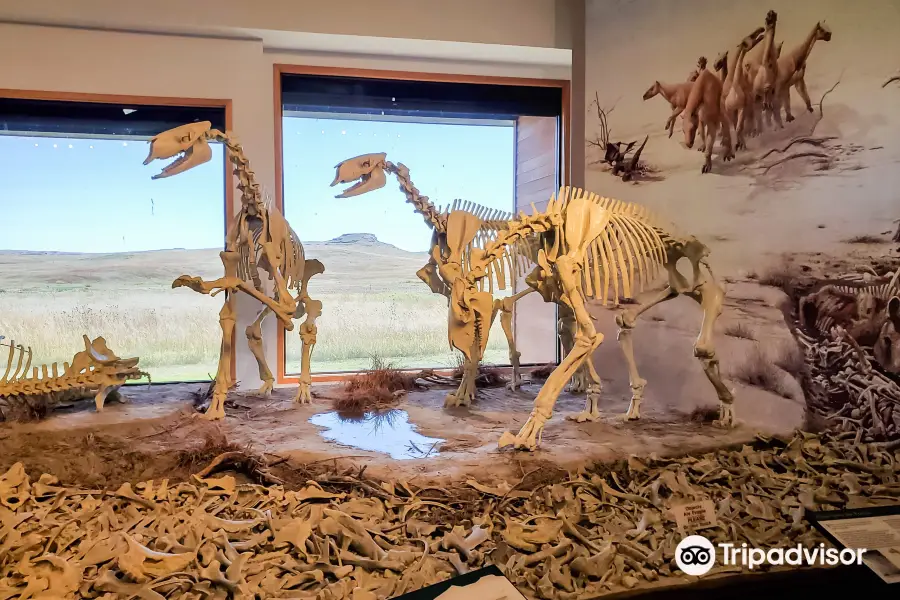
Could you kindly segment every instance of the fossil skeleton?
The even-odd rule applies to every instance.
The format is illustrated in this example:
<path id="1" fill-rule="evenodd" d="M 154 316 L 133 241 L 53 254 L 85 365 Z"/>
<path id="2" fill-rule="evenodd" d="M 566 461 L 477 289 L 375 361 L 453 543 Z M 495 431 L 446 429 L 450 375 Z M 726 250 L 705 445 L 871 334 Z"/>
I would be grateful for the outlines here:
<path id="1" fill-rule="evenodd" d="M 395 175 L 407 200 L 433 231 L 429 261 L 415 274 L 435 293 L 450 299 L 453 281 L 444 277 L 452 253 L 448 239 L 448 222 L 452 215 L 459 213 L 469 214 L 479 219 L 480 226 L 474 236 L 483 243 L 493 239 L 511 217 L 511 213 L 482 206 L 472 202 L 454 201 L 445 211 L 437 207 L 415 187 L 410 178 L 409 169 L 401 163 L 395 164 L 387 160 L 385 153 L 373 153 L 348 159 L 336 165 L 336 174 L 331 186 L 356 182 L 336 197 L 341 198 L 355 197 L 381 188 L 386 184 L 386 172 Z M 520 384 L 520 354 L 515 345 L 513 330 L 513 306 L 518 299 L 532 291 L 528 289 L 504 298 L 492 299 L 490 310 L 477 315 L 476 334 L 482 343 L 462 348 L 455 346 L 452 336 L 449 342 L 464 355 L 462 378 L 458 390 L 448 395 L 446 406 L 469 405 L 475 396 L 478 369 L 491 326 L 499 312 L 502 328 L 507 339 L 512 375 L 508 387 L 515 390 Z M 518 278 L 524 275 L 524 256 L 510 264 L 513 274 L 508 282 L 504 275 L 495 278 L 499 290 L 513 288 Z M 492 278 L 486 283 L 492 292 L 494 282 Z"/>
<path id="2" fill-rule="evenodd" d="M 293 318 L 307 317 L 298 329 L 302 343 L 301 374 L 295 402 L 302 403 L 311 401 L 310 387 L 311 377 L 310 361 L 317 334 L 316 320 L 321 315 L 322 302 L 308 296 L 307 285 L 311 277 L 325 271 L 321 261 L 307 258 L 299 238 L 279 210 L 264 199 L 241 145 L 234 140 L 232 133 L 212 129 L 209 121 L 184 125 L 164 132 L 153 138 L 145 165 L 157 159 L 178 158 L 162 170 L 154 179 L 176 175 L 208 161 L 211 157 L 210 141 L 222 142 L 228 150 L 241 193 L 241 210 L 226 234 L 226 248 L 220 255 L 224 268 L 224 277 L 213 281 L 184 275 L 173 281 L 172 288 L 184 286 L 203 294 L 215 295 L 221 291 L 226 291 L 226 300 L 219 314 L 222 331 L 222 343 L 212 399 L 205 417 L 211 419 L 225 418 L 224 403 L 228 390 L 232 385 L 231 364 L 234 347 L 233 337 L 236 318 L 235 292 L 241 291 L 258 300 L 263 306 L 254 321 L 245 331 L 249 346 L 257 362 L 262 383 L 259 393 L 268 394 L 273 390 L 274 378 L 266 363 L 262 341 L 261 324 L 271 312 L 287 330 L 293 331 Z M 262 269 L 274 283 L 274 292 L 270 298 L 258 273 Z"/>
<path id="3" fill-rule="evenodd" d="M 575 315 L 567 305 L 556 301 L 558 295 L 553 290 L 553 282 L 536 279 L 537 267 L 529 273 L 527 269 L 537 265 L 537 245 L 524 241 L 513 246 L 504 260 L 499 261 L 488 277 L 478 280 L 479 292 L 516 287 L 524 275 L 527 288 L 505 298 L 493 300 L 492 310 L 487 311 L 486 304 L 475 313 L 474 330 L 458 336 L 452 334 L 453 328 L 463 326 L 450 307 L 450 344 L 464 355 L 464 374 L 458 390 L 447 397 L 447 406 L 468 405 L 475 395 L 478 362 L 486 346 L 491 325 L 499 311 L 510 351 L 510 359 L 513 372 L 509 387 L 515 389 L 521 382 L 519 371 L 519 353 L 515 346 L 512 324 L 513 306 L 523 297 L 537 290 L 546 302 L 556 302 L 558 306 L 557 326 L 564 352 L 568 352 L 574 342 Z M 407 167 L 387 161 L 384 152 L 359 156 L 338 164 L 333 185 L 357 182 L 337 197 L 347 198 L 379 189 L 386 184 L 386 172 L 395 173 L 408 200 L 434 230 L 430 260 L 417 274 L 433 291 L 450 299 L 453 278 L 460 274 L 450 263 L 455 260 L 469 261 L 465 243 L 459 245 L 459 238 L 453 242 L 459 249 L 454 257 L 448 238 L 448 219 L 456 212 L 472 214 L 481 224 L 468 233 L 475 235 L 470 241 L 478 246 L 493 240 L 499 231 L 506 228 L 511 214 L 470 203 L 454 202 L 447 211 L 438 209 L 411 184 Z M 587 389 L 590 379 L 586 366 L 576 371 L 569 383 L 569 391 L 583 394 Z M 466 223 L 466 217 L 458 215 L 456 223 Z"/>
<path id="4" fill-rule="evenodd" d="M 185 482 L 160 480 L 124 485 L 114 491 L 68 486 L 49 473 L 33 479 L 20 462 L 0 476 L 0 598 L 123 598 L 196 600 L 257 597 L 320 600 L 391 598 L 487 565 L 496 565 L 519 589 L 549 600 L 584 600 L 631 589 L 692 581 L 677 569 L 674 550 L 681 537 L 672 510 L 683 503 L 708 500 L 715 506 L 716 524 L 699 532 L 714 543 L 746 544 L 764 549 L 799 545 L 812 549 L 825 542 L 803 517 L 806 511 L 860 508 L 895 503 L 900 495 L 900 453 L 875 444 L 854 444 L 847 434 L 835 436 L 794 435 L 783 438 L 757 438 L 741 448 L 662 458 L 629 457 L 614 464 L 594 464 L 568 476 L 550 471 L 529 473 L 517 484 L 468 482 L 451 487 L 410 481 L 376 481 L 355 469 L 316 472 L 300 489 L 237 483 L 233 475 L 204 472 Z M 718 564 L 710 574 L 739 573 L 743 567 Z"/>
<path id="5" fill-rule="evenodd" d="M 443 267 L 452 281 L 450 334 L 458 347 L 481 342 L 477 329 L 490 308 L 490 296 L 478 288 L 480 281 L 509 271 L 502 264 L 537 247 L 536 268 L 529 276 L 529 285 L 547 301 L 564 306 L 573 314 L 575 323 L 563 361 L 547 379 L 535 400 L 535 409 L 517 436 L 506 433 L 500 440 L 501 447 L 512 444 L 517 448 L 534 449 L 539 443 L 541 432 L 565 383 L 581 368 L 586 368 L 589 375 L 585 410 L 574 418 L 579 421 L 599 419 L 600 379 L 589 357 L 604 339 L 595 329 L 585 303 L 591 298 L 605 306 L 618 306 L 621 298 L 634 298 L 663 268 L 668 274 L 668 284 L 647 303 L 617 315 L 618 337 L 628 366 L 632 397 L 626 419 L 639 419 L 645 381 L 640 377 L 634 358 L 631 335 L 639 316 L 654 306 L 683 294 L 700 304 L 705 316 L 693 350 L 720 399 L 719 425 L 733 426 L 733 395 L 721 379 L 712 339 L 714 324 L 722 310 L 724 295 L 707 262 L 708 248 L 693 237 L 676 235 L 648 210 L 637 205 L 598 196 L 590 192 L 564 187 L 544 211 L 512 220 L 484 245 L 475 238 L 480 225 L 476 216 L 462 213 L 448 221 L 448 238 L 451 244 L 451 259 Z M 682 257 L 689 261 L 692 271 L 689 279 L 675 268 Z"/>
<path id="6" fill-rule="evenodd" d="M 108 347 L 103 336 L 92 340 L 83 335 L 85 349 L 75 354 L 71 363 L 64 362 L 60 371 L 60 364 L 32 366 L 33 349 L 11 341 L 7 345 L 0 335 L 0 346 L 9 348 L 5 370 L 0 380 L 0 421 L 24 408 L 34 406 L 51 407 L 67 401 L 93 396 L 97 412 L 102 411 L 106 400 L 110 394 L 117 394 L 119 387 L 130 380 L 138 380 L 150 376 L 137 367 L 140 358 L 119 358 Z"/>

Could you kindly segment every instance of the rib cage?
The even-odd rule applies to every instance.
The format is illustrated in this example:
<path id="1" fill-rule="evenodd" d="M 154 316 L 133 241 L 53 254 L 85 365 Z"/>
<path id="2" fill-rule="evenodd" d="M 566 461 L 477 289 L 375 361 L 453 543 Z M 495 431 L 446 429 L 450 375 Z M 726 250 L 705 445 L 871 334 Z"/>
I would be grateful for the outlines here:
<path id="1" fill-rule="evenodd" d="M 0 336 L 0 347 L 9 347 L 8 359 L 3 376 L 0 379 L 0 394 L 4 390 L 6 385 L 17 381 L 26 375 L 30 369 L 33 355 L 31 347 L 26 347 L 20 344 L 18 346 L 13 339 L 7 344 L 2 342 L 5 336 Z M 15 362 L 15 371 L 12 367 Z M 25 364 L 23 369 L 23 360 Z"/>
<path id="2" fill-rule="evenodd" d="M 593 203 L 603 210 L 608 223 L 596 237 L 588 242 L 583 256 L 582 287 L 586 297 L 597 301 L 604 306 L 618 306 L 622 300 L 631 299 L 658 278 L 661 270 L 668 262 L 670 250 L 684 243 L 687 237 L 646 207 L 598 195 L 579 188 L 562 187 L 541 213 L 534 209 L 532 214 L 509 219 L 509 213 L 490 210 L 473 203 L 454 202 L 451 209 L 489 215 L 463 253 L 463 273 L 468 275 L 472 269 L 471 259 L 473 250 L 487 251 L 495 259 L 487 265 L 484 276 L 471 278 L 480 291 L 493 291 L 494 283 L 501 290 L 511 285 L 537 264 L 538 251 L 542 249 L 549 255 L 569 252 L 568 243 L 564 238 L 566 225 L 538 227 L 536 232 L 500 242 L 500 233 L 509 230 L 512 224 L 537 223 L 543 218 L 561 217 L 564 224 L 570 205 L 575 201 Z"/>
<path id="3" fill-rule="evenodd" d="M 299 289 L 302 283 L 305 264 L 305 252 L 299 237 L 276 208 L 266 205 L 267 221 L 271 224 L 273 219 L 282 221 L 288 233 L 286 241 L 288 247 L 284 248 L 282 264 L 269 267 L 281 270 L 287 289 Z M 238 276 L 244 281 L 258 283 L 258 270 L 260 257 L 264 256 L 260 240 L 265 232 L 261 225 L 254 227 L 250 227 L 250 242 L 246 244 L 239 244 L 240 260 L 238 266 Z"/>
<path id="4" fill-rule="evenodd" d="M 478 291 L 487 291 L 493 293 L 495 285 L 499 291 L 514 287 L 516 281 L 527 273 L 530 265 L 534 264 L 536 259 L 536 245 L 525 239 L 516 244 L 500 259 L 489 265 L 486 275 L 478 281 Z M 472 214 L 481 220 L 481 225 L 474 238 L 463 251 L 462 265 L 464 274 L 471 270 L 472 249 L 483 250 L 487 245 L 496 240 L 499 232 L 507 229 L 509 221 L 514 218 L 513 213 L 487 207 L 473 202 L 457 199 L 441 213 L 445 216 L 451 212 L 462 211 Z"/>
<path id="5" fill-rule="evenodd" d="M 668 246 L 676 240 L 660 226 L 658 217 L 643 206 L 587 193 L 589 199 L 609 211 L 609 223 L 597 237 L 588 246 L 582 282 L 585 296 L 597 300 L 604 306 L 618 306 L 621 299 L 631 299 L 659 276 L 660 268 L 666 264 Z"/>
<path id="6" fill-rule="evenodd" d="M 891 297 L 900 295 L 900 270 L 898 270 L 889 281 L 876 283 L 858 283 L 830 284 L 822 287 L 814 294 L 810 294 L 801 305 L 801 325 L 821 335 L 830 335 L 837 326 L 846 324 L 840 320 L 834 316 L 846 310 L 849 305 L 857 305 L 865 294 L 885 306 Z M 816 306 L 816 320 L 811 323 L 805 322 L 802 308 L 806 302 L 813 302 Z M 829 294 L 817 303 L 812 297 Z"/>
<path id="7" fill-rule="evenodd" d="M 564 222 L 569 207 L 574 201 L 594 203 L 602 209 L 609 221 L 597 237 L 587 243 L 582 274 L 582 285 L 586 296 L 599 301 L 602 305 L 618 305 L 621 298 L 630 298 L 641 291 L 659 275 L 660 268 L 666 264 L 668 248 L 680 239 L 672 234 L 673 228 L 663 223 L 655 214 L 643 206 L 600 196 L 582 189 L 562 187 L 557 196 L 551 198 L 546 209 L 529 216 L 521 215 L 518 221 L 538 219 L 542 216 L 561 215 Z M 542 248 L 547 254 L 568 252 L 569 248 L 564 236 L 565 225 L 518 239 L 509 245 L 488 268 L 485 277 L 478 282 L 481 289 L 497 280 L 502 286 L 524 274 L 528 266 L 537 262 L 537 251 Z M 473 241 L 469 248 L 485 249 L 498 238 L 496 231 L 510 229 L 507 221 L 490 236 L 483 236 Z"/>

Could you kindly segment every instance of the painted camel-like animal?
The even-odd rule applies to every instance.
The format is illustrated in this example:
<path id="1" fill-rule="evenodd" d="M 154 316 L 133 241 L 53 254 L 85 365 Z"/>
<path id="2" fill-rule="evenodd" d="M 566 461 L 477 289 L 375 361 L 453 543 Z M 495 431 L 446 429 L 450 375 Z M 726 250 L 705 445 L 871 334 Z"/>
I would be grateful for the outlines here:
<path id="1" fill-rule="evenodd" d="M 804 41 L 787 53 L 779 57 L 777 61 L 777 76 L 775 88 L 777 103 L 775 110 L 779 112 L 784 108 L 786 121 L 790 122 L 794 120 L 791 110 L 790 101 L 790 88 L 794 87 L 804 102 L 808 112 L 813 112 L 811 101 L 805 84 L 805 73 L 808 59 L 816 41 L 830 42 L 833 33 L 821 21 L 816 23 Z"/>
<path id="2" fill-rule="evenodd" d="M 664 83 L 657 80 L 650 87 L 643 95 L 643 100 L 646 101 L 660 94 L 671 106 L 672 112 L 666 122 L 665 127 L 670 138 L 673 136 L 675 121 L 685 108 L 692 87 L 704 66 L 699 69 L 694 69 L 689 75 L 687 81 L 676 83 Z"/>
<path id="3" fill-rule="evenodd" d="M 763 68 L 764 62 L 768 62 L 768 69 L 777 68 L 777 61 L 782 52 L 783 42 L 775 44 L 774 40 L 775 26 L 778 17 L 772 10 L 766 17 L 766 26 L 763 31 L 768 32 L 771 28 L 771 43 L 775 45 L 773 50 L 764 43 L 756 45 L 754 49 L 747 51 L 744 62 L 745 75 L 751 89 L 756 83 L 758 78 L 762 78 L 761 83 L 765 78 L 767 69 Z M 746 129 L 749 136 L 753 137 L 761 134 L 763 130 L 763 121 L 770 128 L 773 122 L 773 111 L 765 109 L 763 96 L 749 91 L 750 96 L 748 100 L 750 111 L 747 116 L 750 117 L 749 125 Z M 767 39 L 764 34 L 763 43 Z M 764 75 L 759 75 L 762 69 Z M 774 60 L 771 59 L 774 52 Z"/>
<path id="4" fill-rule="evenodd" d="M 688 148 L 692 148 L 695 142 L 698 128 L 703 128 L 702 132 L 705 158 L 701 173 L 711 172 L 712 153 L 718 133 L 721 131 L 723 151 L 722 160 L 728 161 L 734 158 L 731 133 L 731 124 L 728 116 L 723 109 L 722 99 L 722 80 L 705 68 L 700 74 L 692 89 L 686 106 L 682 114 L 682 123 L 685 143 Z"/>
<path id="5" fill-rule="evenodd" d="M 736 149 L 740 150 L 746 147 L 744 135 L 744 130 L 747 117 L 752 115 L 753 111 L 752 94 L 752 87 L 744 66 L 744 61 L 747 53 L 759 44 L 763 37 L 764 27 L 759 27 L 739 43 L 732 54 L 727 50 L 718 57 L 714 64 L 715 70 L 719 73 L 723 83 L 722 98 L 723 110 L 728 116 L 735 129 Z"/>
<path id="6" fill-rule="evenodd" d="M 756 102 L 762 104 L 762 111 L 768 113 L 773 118 L 777 128 L 783 128 L 780 113 L 777 109 L 776 98 L 776 86 L 778 79 L 778 64 L 779 56 L 776 52 L 774 39 L 777 22 L 777 13 L 771 10 L 766 14 L 764 38 L 762 44 L 762 60 L 753 80 L 752 90 Z"/>

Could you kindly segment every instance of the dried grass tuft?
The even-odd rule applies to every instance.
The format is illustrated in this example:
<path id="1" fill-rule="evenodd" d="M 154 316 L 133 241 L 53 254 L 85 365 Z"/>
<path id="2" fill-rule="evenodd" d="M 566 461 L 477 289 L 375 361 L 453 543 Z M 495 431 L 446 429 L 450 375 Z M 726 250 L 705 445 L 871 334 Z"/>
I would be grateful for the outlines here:
<path id="1" fill-rule="evenodd" d="M 552 364 L 547 364 L 535 368 L 531 370 L 530 375 L 531 379 L 536 380 L 542 381 L 547 379 L 551 374 L 556 367 L 556 365 Z"/>
<path id="2" fill-rule="evenodd" d="M 790 295 L 790 291 L 803 276 L 802 270 L 792 263 L 785 261 L 780 264 L 769 269 L 758 278 L 758 284 L 778 288 L 786 292 Z"/>
<path id="3" fill-rule="evenodd" d="M 852 237 L 843 241 L 844 243 L 851 244 L 859 244 L 863 245 L 872 244 L 882 244 L 887 243 L 887 240 L 881 237 L 867 234 Z"/>
<path id="4" fill-rule="evenodd" d="M 394 405 L 407 392 L 416 388 L 415 375 L 402 372 L 378 356 L 373 356 L 370 370 L 355 376 L 346 381 L 343 386 L 341 395 L 333 401 L 333 407 L 337 412 L 356 414 L 387 408 Z"/>
<path id="5" fill-rule="evenodd" d="M 728 325 L 724 330 L 724 334 L 730 337 L 749 340 L 757 340 L 756 334 L 750 327 L 741 322 Z"/>
<path id="6" fill-rule="evenodd" d="M 711 423 L 719 418 L 719 408 L 714 406 L 698 406 L 690 413 L 689 418 L 690 422 L 705 423 Z"/>
<path id="7" fill-rule="evenodd" d="M 175 467 L 184 468 L 195 472 L 200 467 L 206 465 L 218 456 L 230 452 L 249 451 L 249 447 L 242 447 L 229 441 L 224 433 L 217 427 L 212 426 L 203 433 L 203 442 L 196 447 L 180 451 L 175 458 Z"/>
<path id="8" fill-rule="evenodd" d="M 781 372 L 766 356 L 757 345 L 749 354 L 746 361 L 735 370 L 734 377 L 745 384 L 771 392 L 788 399 L 792 399 L 793 395 L 783 381 Z"/>

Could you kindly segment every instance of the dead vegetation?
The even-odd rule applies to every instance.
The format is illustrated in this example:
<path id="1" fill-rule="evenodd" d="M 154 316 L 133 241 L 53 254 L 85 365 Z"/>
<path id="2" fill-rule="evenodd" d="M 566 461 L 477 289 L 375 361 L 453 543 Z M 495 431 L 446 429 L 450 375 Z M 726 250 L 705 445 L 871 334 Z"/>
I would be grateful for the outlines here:
<path id="1" fill-rule="evenodd" d="M 546 364 L 533 368 L 530 372 L 530 376 L 532 380 L 539 381 L 543 381 L 547 379 L 552 373 L 557 366 L 553 364 Z"/>
<path id="2" fill-rule="evenodd" d="M 755 346 L 747 355 L 745 360 L 736 367 L 733 374 L 734 378 L 748 385 L 768 391 L 788 399 L 792 399 L 793 395 L 784 382 L 781 372 L 766 355 L 759 346 Z"/>
<path id="3" fill-rule="evenodd" d="M 855 236 L 842 241 L 843 243 L 850 244 L 869 245 L 876 244 L 882 244 L 887 243 L 887 239 L 873 235 L 866 234 Z"/>
<path id="4" fill-rule="evenodd" d="M 243 448 L 228 441 L 224 433 L 215 426 L 211 427 L 204 431 L 201 443 L 193 448 L 178 451 L 174 459 L 175 466 L 194 472 L 198 471 L 201 465 L 207 465 L 218 456 L 229 452 L 242 451 L 249 451 L 249 448 Z"/>
<path id="5" fill-rule="evenodd" d="M 814 159 L 815 170 L 827 170 L 831 168 L 837 156 L 840 152 L 840 147 L 833 147 L 831 143 L 836 140 L 836 136 L 815 136 L 815 131 L 824 117 L 824 100 L 841 82 L 842 72 L 835 83 L 821 95 L 818 105 L 818 112 L 808 132 L 802 135 L 792 138 L 787 144 L 780 148 L 773 148 L 758 158 L 761 163 L 758 167 L 762 176 L 766 176 L 773 168 L 801 158 L 810 158 Z M 788 154 L 788 150 L 795 146 L 812 146 L 819 150 L 801 150 Z M 768 163 L 762 162 L 773 154 L 781 154 L 786 156 Z"/>
<path id="6" fill-rule="evenodd" d="M 755 331 L 753 330 L 747 325 L 742 322 L 739 322 L 728 325 L 724 330 L 724 335 L 735 338 L 755 341 L 757 339 Z"/>
<path id="7" fill-rule="evenodd" d="M 719 408 L 715 406 L 698 406 L 689 414 L 689 421 L 697 423 L 711 423 L 715 421 L 719 418 Z"/>
<path id="8" fill-rule="evenodd" d="M 507 383 L 507 379 L 503 374 L 501 368 L 495 366 L 480 364 L 478 367 L 478 373 L 476 376 L 475 382 L 478 388 L 493 388 L 502 387 Z M 462 379 L 464 371 L 464 365 L 460 354 L 460 359 L 451 374 L 452 378 L 457 381 Z"/>
<path id="9" fill-rule="evenodd" d="M 417 376 L 397 369 L 392 364 L 385 361 L 380 357 L 373 356 L 370 369 L 347 380 L 341 388 L 341 392 L 333 401 L 333 407 L 337 412 L 356 414 L 393 407 L 408 392 L 419 387 L 416 382 Z"/>
<path id="10" fill-rule="evenodd" d="M 587 140 L 587 145 L 596 149 L 603 157 L 596 162 L 606 166 L 614 177 L 620 177 L 624 182 L 644 180 L 659 180 L 658 171 L 640 159 L 649 137 L 645 136 L 639 147 L 637 140 L 629 142 L 613 141 L 611 137 L 612 130 L 609 124 L 609 116 L 615 110 L 615 105 L 608 109 L 604 109 L 600 103 L 599 94 L 595 91 L 595 99 L 591 102 L 590 107 L 595 107 L 598 122 L 599 132 L 594 139 Z"/>
<path id="11" fill-rule="evenodd" d="M 767 269 L 761 274 L 755 274 L 748 275 L 748 279 L 754 279 L 761 285 L 777 288 L 782 290 L 790 295 L 790 291 L 804 275 L 803 269 L 791 261 L 786 259 L 777 264 Z"/>

